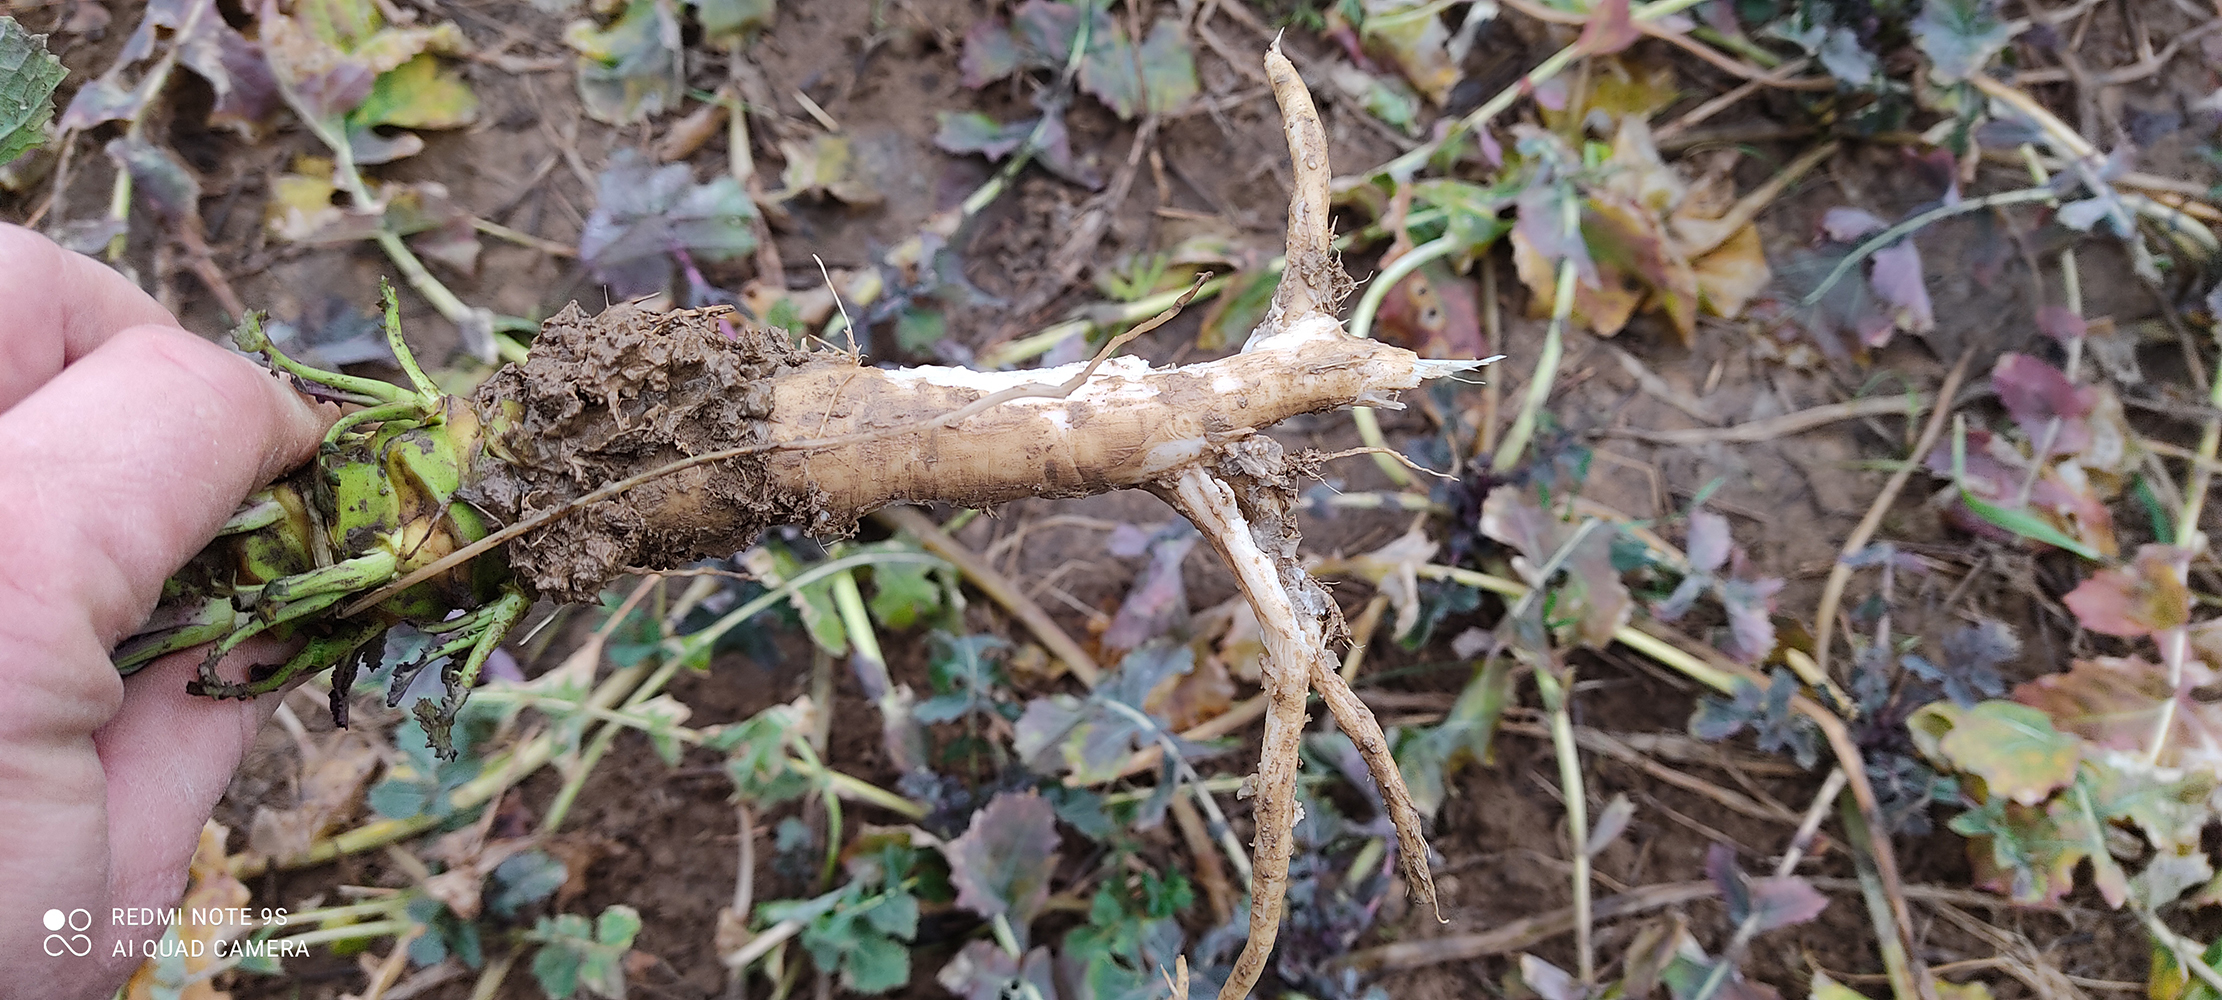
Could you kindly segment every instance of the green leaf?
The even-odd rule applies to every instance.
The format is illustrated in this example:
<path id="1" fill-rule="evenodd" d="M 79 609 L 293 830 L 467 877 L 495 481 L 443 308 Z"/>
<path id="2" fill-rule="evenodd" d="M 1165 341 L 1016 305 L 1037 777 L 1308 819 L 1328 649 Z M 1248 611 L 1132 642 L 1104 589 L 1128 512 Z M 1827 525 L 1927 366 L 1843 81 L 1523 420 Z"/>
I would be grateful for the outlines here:
<path id="1" fill-rule="evenodd" d="M 1917 744 L 1932 759 L 1983 779 L 1990 799 L 2004 799 L 2033 807 L 2075 779 L 2082 753 L 2080 741 L 2055 729 L 2050 718 L 2037 709 L 2011 702 L 1985 701 L 1965 709 L 1948 702 L 1935 702 L 1921 708 L 1907 721 Z"/>
<path id="2" fill-rule="evenodd" d="M 1050 878 L 1056 866 L 1058 841 L 1053 807 L 1032 790 L 1023 793 L 1003 792 L 972 817 L 966 834 L 942 846 L 950 867 L 950 879 L 959 891 L 957 903 L 988 919 L 1003 914 L 1022 939 L 1027 925 L 1048 899 Z"/>
<path id="3" fill-rule="evenodd" d="M 977 635 L 955 638 L 936 632 L 929 656 L 929 671 L 937 696 L 918 704 L 913 711 L 914 718 L 927 723 L 951 722 L 973 713 L 995 711 L 994 691 L 1002 682 L 1001 673 L 988 654 L 1006 648 L 1008 643 L 991 635 Z"/>
<path id="4" fill-rule="evenodd" d="M 812 786 L 810 779 L 790 768 L 787 750 L 802 722 L 800 715 L 791 705 L 776 705 L 720 734 L 720 742 L 729 742 L 733 749 L 725 767 L 739 798 L 762 805 L 769 805 L 793 799 L 809 791 Z"/>
<path id="5" fill-rule="evenodd" d="M 832 581 L 828 578 L 797 589 L 791 598 L 792 604 L 816 644 L 824 651 L 835 656 L 845 655 L 848 649 L 848 638 L 832 597 Z M 776 542 L 768 541 L 742 555 L 744 565 L 764 586 L 776 588 L 802 571 L 806 564 L 788 548 Z"/>
<path id="6" fill-rule="evenodd" d="M 707 184 L 695 184 L 686 164 L 657 165 L 629 148 L 618 152 L 598 179 L 597 203 L 580 236 L 580 258 L 616 295 L 626 297 L 668 290 L 674 274 L 673 253 L 681 250 L 698 260 L 723 261 L 751 251 L 756 247 L 753 225 L 757 211 L 746 193 L 732 177 L 722 174 Z"/>
<path id="7" fill-rule="evenodd" d="M 562 862 L 542 850 L 530 850 L 515 855 L 503 861 L 492 873 L 493 891 L 485 898 L 489 912 L 500 917 L 513 917 L 522 907 L 547 898 L 567 880 L 568 872 Z"/>
<path id="8" fill-rule="evenodd" d="M 694 8 L 706 38 L 714 42 L 725 42 L 739 39 L 770 27 L 776 14 L 775 0 L 686 0 Z"/>
<path id="9" fill-rule="evenodd" d="M 443 129 L 464 126 L 476 120 L 479 101 L 458 72 L 443 69 L 435 56 L 424 52 L 377 78 L 368 96 L 346 118 L 351 128 L 362 129 L 384 126 Z"/>
<path id="10" fill-rule="evenodd" d="M 873 593 L 867 605 L 874 619 L 890 629 L 906 629 L 916 624 L 920 618 L 941 608 L 943 591 L 931 575 L 935 567 L 922 563 L 874 564 L 871 578 Z"/>
<path id="11" fill-rule="evenodd" d="M 1278 285 L 1279 273 L 1260 269 L 1237 273 L 1207 313 L 1197 337 L 1197 347 L 1207 350 L 1224 350 L 1242 345 L 1263 319 Z"/>
<path id="12" fill-rule="evenodd" d="M 1935 75 L 1947 82 L 1963 81 L 1975 75 L 2011 42 L 2016 30 L 1999 18 L 1992 0 L 1925 0 L 1921 12 L 1909 26 L 1918 47 L 1931 59 Z"/>
<path id="13" fill-rule="evenodd" d="M 11 17 L 0 16 L 0 166 L 45 142 L 44 127 L 53 117 L 52 93 L 67 73 L 59 59 L 46 50 L 44 35 L 31 35 Z"/>
<path id="14" fill-rule="evenodd" d="M 865 920 L 875 929 L 885 934 L 907 940 L 915 935 L 920 911 L 917 899 L 908 893 L 897 891 L 892 891 L 881 898 L 881 903 L 864 911 Z"/>
<path id="15" fill-rule="evenodd" d="M 841 980 L 844 987 L 855 992 L 870 994 L 885 993 L 907 983 L 910 976 L 910 954 L 904 944 L 883 936 L 859 935 L 841 957 Z"/>
<path id="16" fill-rule="evenodd" d="M 939 124 L 934 141 L 939 148 L 954 154 L 979 153 L 991 161 L 999 161 L 1024 143 L 1036 127 L 1039 119 L 1028 119 L 1006 124 L 1000 123 L 980 112 L 957 112 L 942 111 L 935 113 Z"/>
<path id="17" fill-rule="evenodd" d="M 2180 964 L 2173 950 L 2168 944 L 2156 940 L 2151 943 L 2152 952 L 2148 988 L 2149 1000 L 2222 1000 L 2222 996 L 2200 979 L 2194 976 Z M 2222 939 L 2207 947 L 2200 957 L 2209 967 L 2222 967 Z"/>
<path id="18" fill-rule="evenodd" d="M 2028 903 L 2054 903 L 2073 889 L 2076 867 L 2086 860 L 2091 861 L 2101 893 L 2113 906 L 2125 900 L 2128 888 L 2125 875 L 2103 846 L 2103 832 L 2077 803 L 2064 796 L 2039 806 L 2028 806 L 1993 796 L 1977 808 L 1952 819 L 1950 829 L 1967 837 L 1978 884 Z"/>
<path id="19" fill-rule="evenodd" d="M 941 310 L 916 306 L 908 306 L 898 315 L 895 334 L 898 345 L 905 351 L 915 354 L 926 354 L 931 352 L 932 348 L 943 340 L 947 332 L 947 320 Z"/>
<path id="20" fill-rule="evenodd" d="M 1192 52 L 1177 18 L 1159 18 L 1137 51 L 1148 111 L 1158 114 L 1168 114 L 1183 109 L 1200 91 Z"/>
<path id="21" fill-rule="evenodd" d="M 1517 189 L 1489 187 L 1448 179 L 1435 179 L 1415 183 L 1411 186 L 1415 205 L 1425 204 L 1445 211 L 1446 234 L 1459 242 L 1461 259 L 1471 259 L 1486 249 L 1511 229 L 1512 223 L 1503 217 L 1504 210 L 1512 206 L 1517 196 Z"/>
<path id="22" fill-rule="evenodd" d="M 562 1000 L 573 995 L 581 987 L 598 996 L 619 1000 L 625 995 L 624 958 L 642 924 L 636 911 L 624 904 L 611 905 L 591 924 L 582 916 L 567 914 L 542 918 L 527 938 L 542 944 L 532 963 L 532 970 L 548 996 Z"/>
<path id="23" fill-rule="evenodd" d="M 1137 649 L 1122 660 L 1116 675 L 1083 700 L 1062 694 L 1031 701 L 1015 727 L 1014 751 L 1031 767 L 1045 774 L 1068 768 L 1084 783 L 1115 778 L 1117 766 L 1140 745 L 1149 745 L 1171 735 L 1160 718 L 1149 714 L 1145 706 L 1149 693 L 1163 680 L 1190 672 L 1195 655 L 1188 645 L 1159 639 Z"/>
<path id="24" fill-rule="evenodd" d="M 1410 790 L 1415 807 L 1430 820 L 1438 813 L 1446 795 L 1446 780 L 1467 759 L 1487 760 L 1495 732 L 1512 697 L 1513 665 L 1509 657 L 1490 657 L 1461 693 L 1443 722 L 1428 729 L 1398 732 L 1393 755 Z"/>
<path id="25" fill-rule="evenodd" d="M 574 22 L 564 32 L 564 41 L 580 54 L 577 63 L 577 88 L 586 112 L 601 122 L 628 126 L 677 107 L 684 94 L 683 60 L 680 48 L 680 28 L 670 8 L 654 0 L 632 0 L 620 17 L 605 30 L 586 20 Z"/>

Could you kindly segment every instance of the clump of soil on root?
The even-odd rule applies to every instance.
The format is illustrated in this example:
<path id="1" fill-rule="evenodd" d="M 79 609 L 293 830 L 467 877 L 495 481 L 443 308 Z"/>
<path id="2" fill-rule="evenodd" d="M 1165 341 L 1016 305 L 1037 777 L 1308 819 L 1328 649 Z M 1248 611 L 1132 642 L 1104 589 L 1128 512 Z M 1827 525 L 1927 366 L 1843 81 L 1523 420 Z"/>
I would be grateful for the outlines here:
<path id="1" fill-rule="evenodd" d="M 811 365 L 850 365 L 849 358 L 798 350 L 778 331 L 742 324 L 723 308 L 655 313 L 627 303 L 588 318 L 575 302 L 545 323 L 527 362 L 506 367 L 481 386 L 474 400 L 491 430 L 468 496 L 482 509 L 508 523 L 560 508 L 602 486 L 691 457 L 764 443 L 772 403 L 771 380 Z M 763 453 L 755 453 L 675 471 L 608 499 L 592 503 L 508 544 L 509 559 L 519 578 L 539 594 L 561 601 L 592 601 L 603 584 L 631 566 L 675 566 L 701 557 L 728 555 L 769 525 L 817 521 L 811 496 L 773 487 Z"/>

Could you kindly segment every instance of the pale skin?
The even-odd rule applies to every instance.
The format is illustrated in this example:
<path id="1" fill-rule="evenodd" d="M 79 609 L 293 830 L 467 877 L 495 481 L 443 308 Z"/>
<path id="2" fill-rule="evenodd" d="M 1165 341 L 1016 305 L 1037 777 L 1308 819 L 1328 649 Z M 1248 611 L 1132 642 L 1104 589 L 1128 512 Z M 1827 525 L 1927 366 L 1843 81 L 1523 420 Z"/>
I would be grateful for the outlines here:
<path id="1" fill-rule="evenodd" d="M 337 409 L 312 405 L 266 371 L 181 328 L 170 314 L 121 275 L 23 229 L 0 224 L 0 495 L 0 969 L 0 997 L 109 997 L 140 961 L 114 953 L 160 934 L 162 928 L 111 926 L 114 909 L 176 906 L 199 833 L 280 695 L 225 702 L 186 695 L 200 652 L 173 654 L 125 680 L 110 663 L 109 650 L 147 619 L 166 579 L 200 549 L 245 496 L 311 456 Z M 50 909 L 87 911 L 91 955 L 48 957 L 43 917 Z M 274 650 L 241 648 L 234 660 L 268 662 Z"/>

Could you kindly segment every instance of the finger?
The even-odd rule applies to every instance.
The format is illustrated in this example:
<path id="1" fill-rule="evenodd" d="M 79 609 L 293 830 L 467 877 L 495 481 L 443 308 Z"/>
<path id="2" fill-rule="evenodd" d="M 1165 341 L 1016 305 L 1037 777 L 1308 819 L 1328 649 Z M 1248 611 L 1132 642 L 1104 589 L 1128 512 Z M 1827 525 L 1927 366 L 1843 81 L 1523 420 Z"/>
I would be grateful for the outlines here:
<path id="1" fill-rule="evenodd" d="M 167 908 L 176 904 L 203 825 L 225 791 L 235 770 L 284 696 L 276 693 L 249 700 L 222 700 L 188 695 L 186 689 L 205 653 L 205 647 L 161 658 L 126 680 L 122 708 L 94 737 L 105 774 L 113 906 Z M 282 662 L 294 644 L 257 639 L 246 643 L 228 657 L 226 666 L 243 674 L 246 663 Z"/>
<path id="2" fill-rule="evenodd" d="M 91 258 L 65 250 L 39 234 L 16 226 L 0 223 L 0 301 L 8 305 L 0 313 L 0 413 L 4 413 L 69 364 L 85 356 L 118 331 L 137 325 L 177 325 L 169 313 L 123 275 Z"/>
<path id="3" fill-rule="evenodd" d="M 312 455 L 335 409 L 312 406 L 272 375 L 206 341 L 173 327 L 138 326 L 117 333 L 0 417 L 0 488 L 0 607 L 15 607 L 38 618 L 17 622 L 16 635 L 43 628 L 66 645 L 91 639 L 104 652 L 141 623 L 153 607 L 164 581 L 202 547 L 246 495 Z M 10 651 L 0 649 L 0 672 L 9 667 Z"/>

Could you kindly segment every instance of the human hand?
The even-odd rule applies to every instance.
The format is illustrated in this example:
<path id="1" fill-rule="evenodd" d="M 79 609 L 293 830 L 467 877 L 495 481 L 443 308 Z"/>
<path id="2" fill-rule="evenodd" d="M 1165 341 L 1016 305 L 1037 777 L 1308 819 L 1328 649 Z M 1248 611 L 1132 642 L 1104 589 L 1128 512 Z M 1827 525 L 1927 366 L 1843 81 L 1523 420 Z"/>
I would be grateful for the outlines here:
<path id="1" fill-rule="evenodd" d="M 109 651 L 149 616 L 168 577 L 204 546 L 244 497 L 311 456 L 337 410 L 312 405 L 266 371 L 180 328 L 168 312 L 115 271 L 17 227 L 0 225 L 0 970 L 0 997 L 109 998 L 162 928 L 111 926 L 114 908 L 177 906 L 200 831 L 278 697 L 223 702 L 185 694 L 202 651 L 172 654 L 124 680 L 110 663 Z M 47 911 L 88 913 L 90 954 L 51 956 Z"/>

